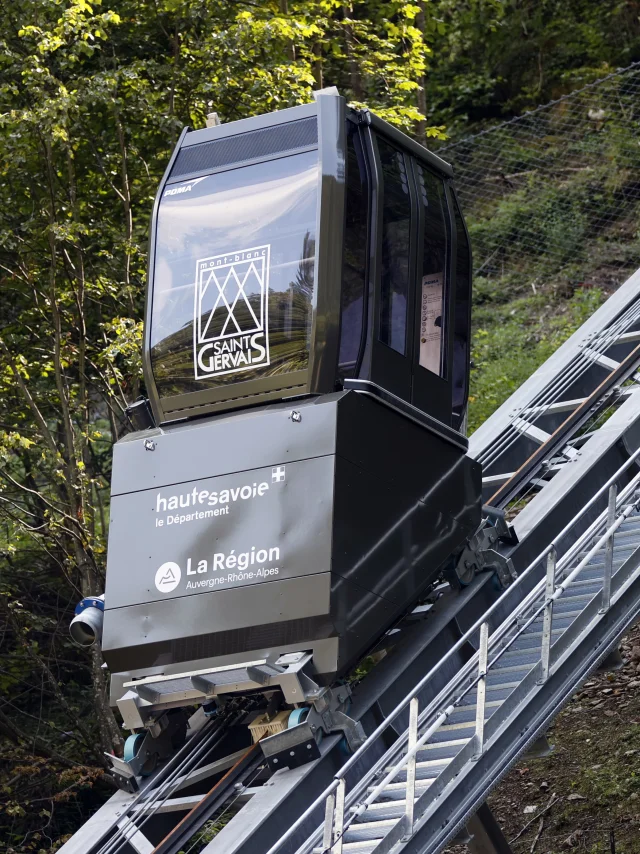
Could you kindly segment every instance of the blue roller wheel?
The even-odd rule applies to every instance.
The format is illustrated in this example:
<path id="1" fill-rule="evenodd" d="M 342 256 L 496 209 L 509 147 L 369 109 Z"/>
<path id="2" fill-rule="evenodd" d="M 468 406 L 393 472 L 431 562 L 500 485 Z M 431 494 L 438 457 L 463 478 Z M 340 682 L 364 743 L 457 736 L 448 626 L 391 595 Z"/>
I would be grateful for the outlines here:
<path id="1" fill-rule="evenodd" d="M 343 736 L 339 743 L 339 749 L 341 753 L 345 756 L 350 756 L 352 753 L 347 741 L 346 736 Z M 352 704 L 352 700 L 350 696 L 346 701 L 343 709 L 344 713 L 348 715 L 350 711 Z"/>
<path id="2" fill-rule="evenodd" d="M 138 752 L 145 737 L 144 733 L 131 734 L 126 740 L 124 747 L 124 760 L 127 762 L 131 762 L 135 757 Z"/>
<path id="3" fill-rule="evenodd" d="M 309 711 L 309 707 L 300 707 L 293 710 L 290 715 L 288 721 L 287 728 L 291 728 L 300 724 L 303 723 L 307 716 Z"/>
<path id="4" fill-rule="evenodd" d="M 145 738 L 145 733 L 137 733 L 128 737 L 124 746 L 124 760 L 130 762 L 136 757 L 140 749 Z M 140 769 L 140 776 L 146 777 L 153 773 L 156 767 L 158 760 L 158 753 L 153 752 L 147 757 Z"/>
<path id="5" fill-rule="evenodd" d="M 292 711 L 288 719 L 287 728 L 291 728 L 305 722 L 309 712 L 309 707 L 299 707 Z M 323 736 L 323 729 L 318 728 L 315 733 L 315 739 L 317 744 L 321 743 Z"/>

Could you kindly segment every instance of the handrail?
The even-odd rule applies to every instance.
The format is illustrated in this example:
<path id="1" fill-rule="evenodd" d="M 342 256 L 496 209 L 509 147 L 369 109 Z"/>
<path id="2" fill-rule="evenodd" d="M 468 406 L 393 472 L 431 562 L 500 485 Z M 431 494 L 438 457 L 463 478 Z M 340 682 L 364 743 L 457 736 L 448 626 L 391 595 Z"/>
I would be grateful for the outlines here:
<path id="1" fill-rule="evenodd" d="M 640 456 L 640 446 L 605 483 L 555 537 L 551 542 L 463 635 L 394 708 L 334 776 L 333 780 L 326 788 L 268 851 L 267 854 L 276 854 L 285 842 L 291 839 L 295 834 L 330 795 L 336 792 L 340 783 L 368 749 L 429 682 L 433 677 L 470 639 L 497 610 L 504 601 L 523 580 L 528 577 L 538 565 L 574 527 L 578 522 Z M 493 634 L 492 639 L 495 643 L 497 635 L 502 635 L 522 611 L 530 606 L 534 588 Z M 447 689 L 449 694 L 451 690 L 449 683 L 430 704 L 421 717 L 426 716 L 434 703 L 440 700 L 440 695 Z M 619 501 L 623 501 L 631 486 L 631 483 L 619 496 Z M 601 517 L 584 532 L 590 532 Z M 567 554 L 576 553 L 572 547 Z M 474 661 L 476 655 L 462 670 Z M 633 481 L 640 479 L 640 474 Z M 584 535 L 578 539 L 583 540 Z"/>
<path id="2" fill-rule="evenodd" d="M 458 696 L 431 724 L 417 742 L 413 741 L 408 750 L 367 797 L 351 809 L 351 814 L 345 823 L 341 818 L 342 831 L 337 835 L 340 839 L 357 817 L 361 816 L 383 790 L 410 762 L 414 762 L 418 751 L 447 720 L 467 693 L 477 686 L 479 690 L 477 701 L 475 746 L 477 757 L 483 753 L 484 709 L 485 697 L 484 688 L 488 672 L 537 619 L 543 612 L 551 615 L 554 603 L 605 544 L 611 543 L 616 530 L 628 517 L 636 505 L 632 503 L 625 508 L 619 517 L 612 522 L 578 565 L 559 586 L 555 587 L 556 564 L 554 559 L 548 562 L 547 578 L 539 583 L 533 590 L 538 598 L 542 587 L 546 586 L 550 593 L 499 651 L 492 660 L 488 662 L 489 639 L 487 622 L 482 623 L 480 649 L 420 715 L 423 722 L 434 708 L 441 706 L 443 693 L 452 694 L 456 687 L 453 683 L 460 683 L 466 675 L 476 667 L 479 671 L 475 679 L 458 692 Z M 405 733 L 358 782 L 355 790 L 361 789 L 389 759 L 390 754 L 398 753 L 405 741 Z M 516 622 L 513 618 L 516 613 L 521 615 L 524 609 L 518 607 L 492 635 L 491 641 L 494 646 L 500 629 L 510 629 Z M 637 489 L 640 479 L 640 472 L 625 489 L 621 500 Z M 545 682 L 548 675 L 548 659 L 546 673 L 541 681 Z M 544 651 L 541 657 L 544 675 Z M 605 581 L 611 581 L 605 570 Z M 615 486 L 610 486 L 610 493 L 615 490 Z M 602 521 L 604 513 L 596 521 Z M 548 631 L 550 637 L 550 616 Z M 548 553 L 555 556 L 555 551 Z M 608 568 L 610 574 L 611 563 Z"/>

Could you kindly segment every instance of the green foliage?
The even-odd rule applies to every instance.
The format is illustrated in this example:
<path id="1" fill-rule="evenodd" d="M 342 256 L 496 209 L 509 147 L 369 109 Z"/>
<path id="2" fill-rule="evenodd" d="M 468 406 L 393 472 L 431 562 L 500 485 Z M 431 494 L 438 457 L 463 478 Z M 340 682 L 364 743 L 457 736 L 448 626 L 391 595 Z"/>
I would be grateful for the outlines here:
<path id="1" fill-rule="evenodd" d="M 128 429 L 123 408 L 143 392 L 140 355 L 148 219 L 157 185 L 182 126 L 201 127 L 212 110 L 228 121 L 310 101 L 312 89 L 335 84 L 353 104 L 364 104 L 420 139 L 443 137 L 443 124 L 456 131 L 470 117 L 483 121 L 519 109 L 570 85 L 569 79 L 590 79 L 604 67 L 634 58 L 639 26 L 631 0 L 608 5 L 585 1 L 419 0 L 245 0 L 5 0 L 0 21 L 0 528 L 0 617 L 3 645 L 0 673 L 0 837 L 9 852 L 54 851 L 108 792 L 103 751 L 121 749 L 120 729 L 107 703 L 100 655 L 76 650 L 67 639 L 67 625 L 80 596 L 103 591 L 112 443 Z M 498 291 L 493 283 L 479 281 L 472 417 L 478 424 L 600 301 L 599 290 L 578 290 L 568 298 L 553 282 L 536 296 L 521 296 L 531 279 L 520 269 Z M 568 253 L 588 235 L 591 224 L 580 217 L 580 201 L 597 186 L 577 180 L 566 195 L 526 188 L 490 212 L 492 224 L 475 219 L 473 240 L 484 241 L 488 228 L 500 229 L 516 253 L 532 220 L 531 210 L 546 211 L 545 241 L 561 236 Z M 635 162 L 612 144 L 604 204 L 612 204 L 635 168 Z M 519 170 L 529 168 L 525 146 L 517 155 Z"/>
<path id="2" fill-rule="evenodd" d="M 461 131 L 469 121 L 486 122 L 519 114 L 598 78 L 618 67 L 623 67 L 640 58 L 640 20 L 635 0 L 615 0 L 605 3 L 588 0 L 434 0 L 431 14 L 441 25 L 432 31 L 433 57 L 426 86 L 430 121 Z"/>
<path id="3" fill-rule="evenodd" d="M 568 299 L 565 291 L 556 291 L 549 285 L 534 294 L 515 297 L 505 303 L 497 293 L 496 299 L 490 298 L 484 289 L 484 301 L 474 310 L 474 326 L 469 414 L 469 432 L 473 431 L 527 379 L 593 312 L 602 302 L 604 295 L 599 288 L 578 289 Z"/>
<path id="4" fill-rule="evenodd" d="M 424 118 L 416 105 L 429 51 L 422 5 L 399 2 L 300 0 L 263 2 L 187 0 L 7 0 L 0 21 L 0 383 L 0 620 L 3 626 L 0 720 L 0 839 L 18 852 L 53 850 L 106 791 L 102 751 L 121 750 L 122 737 L 108 702 L 99 653 L 89 655 L 71 646 L 66 629 L 78 598 L 104 590 L 111 444 L 128 429 L 123 408 L 143 391 L 140 354 L 148 221 L 156 188 L 182 126 L 201 127 L 212 109 L 225 121 L 308 102 L 315 87 L 335 84 L 354 103 L 366 103 L 408 131 Z"/>

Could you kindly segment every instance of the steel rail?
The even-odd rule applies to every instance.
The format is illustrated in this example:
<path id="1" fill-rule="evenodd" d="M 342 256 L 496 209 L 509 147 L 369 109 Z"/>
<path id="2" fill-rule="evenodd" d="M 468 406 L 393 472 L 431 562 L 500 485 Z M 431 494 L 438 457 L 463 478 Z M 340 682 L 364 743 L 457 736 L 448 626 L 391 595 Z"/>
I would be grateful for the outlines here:
<path id="1" fill-rule="evenodd" d="M 102 833 L 101 838 L 115 830 L 115 835 L 109 839 L 98 849 L 97 854 L 111 854 L 117 849 L 113 846 L 127 840 L 124 834 L 132 827 L 138 829 L 131 816 L 144 810 L 148 804 L 153 804 L 158 790 L 163 788 L 167 782 L 172 780 L 176 767 L 179 771 L 191 761 L 192 756 L 198 756 L 200 749 L 204 746 L 209 747 L 220 730 L 216 727 L 210 731 L 210 727 L 205 725 L 196 735 L 186 741 L 180 749 L 134 798 L 126 808 L 123 815 L 114 820 Z M 194 745 L 193 740 L 198 738 L 198 743 Z M 126 829 L 119 827 L 124 822 Z M 157 782 L 160 777 L 160 785 L 156 787 Z"/>
<path id="2" fill-rule="evenodd" d="M 572 434 L 581 428 L 591 416 L 595 404 L 610 394 L 614 386 L 625 381 L 635 371 L 640 360 L 640 344 L 638 344 L 609 376 L 564 420 L 545 442 L 541 444 L 510 478 L 492 495 L 488 502 L 492 506 L 501 507 L 512 498 L 521 486 L 537 474 L 545 459 L 553 455 L 567 440 L 567 434 Z"/>
<path id="3" fill-rule="evenodd" d="M 258 743 L 250 747 L 247 751 L 203 797 L 159 843 L 153 850 L 152 854 L 173 854 L 186 844 L 206 821 L 211 817 L 212 813 L 226 802 L 243 775 L 251 774 L 265 761 Z"/>
<path id="4" fill-rule="evenodd" d="M 638 448 L 565 526 L 549 545 L 544 549 L 486 611 L 427 673 L 396 706 L 376 728 L 357 751 L 353 754 L 336 774 L 332 782 L 269 850 L 266 854 L 276 854 L 285 842 L 291 838 L 338 787 L 339 783 L 358 762 L 362 756 L 389 726 L 436 674 L 473 636 L 522 582 L 527 578 L 552 549 L 572 530 L 575 525 L 602 496 L 640 456 L 640 448 Z M 520 613 L 519 607 L 510 614 L 505 623 Z M 525 602 L 531 597 L 527 595 Z"/>
<path id="5" fill-rule="evenodd" d="M 141 832 L 146 824 L 157 812 L 176 790 L 178 778 L 188 777 L 192 770 L 192 766 L 216 745 L 226 734 L 229 721 L 221 721 L 219 725 L 193 749 L 192 739 L 187 742 L 131 804 L 127 808 L 123 816 L 113 823 L 107 832 L 115 829 L 116 833 L 98 850 L 97 854 L 114 854 L 121 849 L 123 844 L 129 844 L 127 836 L 133 832 Z M 161 774 L 163 779 L 158 787 L 154 785 Z M 242 716 L 241 712 L 233 721 Z M 206 726 L 201 732 L 206 730 Z"/>
<path id="6" fill-rule="evenodd" d="M 600 549 L 627 517 L 635 505 L 631 504 L 619 520 L 608 528 L 576 570 L 571 573 L 549 599 L 545 599 L 535 612 L 523 623 L 486 667 L 480 666 L 480 671 L 473 679 L 473 672 L 478 670 L 479 651 L 472 657 L 419 715 L 417 726 L 421 727 L 439 709 L 448 704 L 429 725 L 428 734 L 421 737 L 420 744 L 424 744 L 432 734 L 446 722 L 469 692 L 484 679 L 486 674 L 537 619 L 543 613 L 550 602 L 554 602 Z M 358 796 L 389 762 L 396 761 L 397 756 L 401 754 L 409 735 L 408 729 L 384 754 L 358 782 L 346 800 L 351 813 L 343 825 L 343 832 L 349 828 L 355 819 L 362 814 L 374 799 L 372 793 L 362 802 L 357 802 Z M 506 618 L 491 636 L 491 643 L 494 647 L 514 625 L 518 625 L 517 619 L 538 599 L 547 579 L 540 581 L 516 610 Z M 623 504 L 631 494 L 637 491 L 640 484 L 640 472 L 619 496 L 617 503 Z M 413 758 L 415 752 L 409 751 L 385 778 L 385 785 Z M 564 566 L 572 561 L 578 549 L 572 548 L 555 568 L 554 577 L 564 571 Z M 297 850 L 296 854 L 305 854 L 320 834 L 318 830 Z M 599 526 L 608 514 L 605 510 L 589 529 Z M 376 796 L 385 787 L 378 785 L 375 790 Z M 457 690 L 460 694 L 452 702 L 451 697 Z M 480 629 L 489 625 L 485 620 Z M 578 542 L 583 545 L 583 536 Z"/>
<path id="7" fill-rule="evenodd" d="M 568 388 L 589 370 L 596 362 L 592 354 L 602 355 L 614 345 L 622 333 L 640 320 L 640 304 L 634 303 L 626 312 L 611 323 L 609 327 L 583 342 L 583 349 L 574 356 L 565 370 L 556 376 L 515 413 L 514 419 L 522 416 L 524 412 L 553 405 Z M 487 467 L 510 448 L 522 434 L 510 423 L 495 442 L 478 455 L 478 461 Z M 544 411 L 536 414 L 531 423 L 534 423 L 546 413 Z M 590 352 L 584 352 L 588 345 Z"/>
<path id="8" fill-rule="evenodd" d="M 559 400 L 562 394 L 594 365 L 595 361 L 593 354 L 602 355 L 613 346 L 623 333 L 640 320 L 640 304 L 634 303 L 624 314 L 613 321 L 608 328 L 596 334 L 591 338 L 586 338 L 582 345 L 584 349 L 576 354 L 562 373 L 557 375 L 549 382 L 525 405 L 518 410 L 516 418 L 532 408 L 549 407 Z M 497 442 L 487 448 L 477 458 L 487 467 L 495 462 L 499 455 L 506 452 L 522 434 L 510 424 Z M 532 424 L 544 416 L 545 412 L 540 412 L 534 418 Z M 590 352 L 584 352 L 588 345 Z"/>
<path id="9" fill-rule="evenodd" d="M 586 338 L 583 347 L 589 346 L 590 353 L 586 353 L 582 350 L 574 356 L 567 368 L 555 377 L 514 414 L 514 421 L 533 409 L 543 409 L 531 419 L 527 419 L 533 424 L 547 413 L 543 410 L 553 405 L 568 388 L 589 370 L 596 362 L 592 354 L 602 355 L 613 346 L 624 331 L 640 320 L 640 305 L 634 304 L 605 330 L 596 334 L 591 343 Z M 511 422 L 492 445 L 481 451 L 477 458 L 486 469 L 515 444 L 522 434 Z"/>

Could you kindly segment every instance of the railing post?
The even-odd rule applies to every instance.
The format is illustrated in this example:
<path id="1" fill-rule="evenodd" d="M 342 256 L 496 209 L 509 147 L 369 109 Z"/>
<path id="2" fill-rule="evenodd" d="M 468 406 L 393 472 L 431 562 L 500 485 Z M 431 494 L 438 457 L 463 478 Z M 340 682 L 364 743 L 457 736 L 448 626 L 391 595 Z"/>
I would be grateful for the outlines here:
<path id="1" fill-rule="evenodd" d="M 346 790 L 346 783 L 344 778 L 339 781 L 338 788 L 336 794 L 335 819 L 334 825 L 333 844 L 331 849 L 331 854 L 342 854 L 343 848 L 344 818 L 344 813 Z"/>
<path id="2" fill-rule="evenodd" d="M 411 838 L 413 830 L 416 772 L 416 763 L 417 757 L 415 753 L 409 760 L 407 764 L 406 799 L 405 822 L 405 834 L 403 838 L 405 841 Z M 409 712 L 409 727 L 407 749 L 408 753 L 416 747 L 418 732 L 418 721 L 419 701 L 417 697 L 413 697 L 410 703 Z"/>
<path id="3" fill-rule="evenodd" d="M 611 581 L 613 568 L 614 548 L 614 532 L 612 532 L 607 542 L 606 548 L 601 606 L 598 613 L 604 614 L 609 610 L 611 594 Z M 614 483 L 610 488 L 609 493 L 609 499 L 607 519 L 607 528 L 612 527 L 615 522 L 616 512 L 617 487 Z"/>
<path id="4" fill-rule="evenodd" d="M 333 838 L 334 812 L 336 797 L 333 792 L 327 796 L 326 800 L 325 815 L 322 846 L 324 852 L 329 852 L 331 849 Z"/>
<path id="5" fill-rule="evenodd" d="M 545 592 L 545 607 L 543 617 L 542 639 L 541 650 L 541 676 L 539 680 L 539 684 L 544 684 L 547 680 L 549 675 L 552 634 L 553 614 L 556 566 L 557 554 L 555 546 L 552 547 L 547 557 L 546 581 Z"/>
<path id="6" fill-rule="evenodd" d="M 480 631 L 479 666 L 479 680 L 477 686 L 476 731 L 475 735 L 476 747 L 473 758 L 478 759 L 482 756 L 484 747 L 484 731 L 486 696 L 486 688 L 488 657 L 488 649 L 489 627 L 488 622 L 484 622 L 481 626 Z"/>

